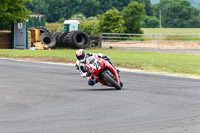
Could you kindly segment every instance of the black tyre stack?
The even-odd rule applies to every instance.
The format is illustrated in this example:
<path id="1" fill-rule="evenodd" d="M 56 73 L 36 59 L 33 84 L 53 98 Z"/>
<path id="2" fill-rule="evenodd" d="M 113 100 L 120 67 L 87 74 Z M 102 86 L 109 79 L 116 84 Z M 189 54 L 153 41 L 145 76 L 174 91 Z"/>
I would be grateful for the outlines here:
<path id="1" fill-rule="evenodd" d="M 39 27 L 41 33 L 40 36 L 40 41 L 44 44 L 51 48 L 60 47 L 78 49 L 83 49 L 89 46 L 90 44 L 90 39 L 86 32 L 80 31 L 62 32 L 51 32 L 47 29 L 44 27 Z"/>
<path id="2" fill-rule="evenodd" d="M 67 37 L 65 38 L 67 43 L 68 43 L 69 47 L 74 48 L 83 49 L 89 46 L 90 42 L 89 36 L 84 32 L 82 31 L 73 31 L 69 33 L 65 36 Z"/>

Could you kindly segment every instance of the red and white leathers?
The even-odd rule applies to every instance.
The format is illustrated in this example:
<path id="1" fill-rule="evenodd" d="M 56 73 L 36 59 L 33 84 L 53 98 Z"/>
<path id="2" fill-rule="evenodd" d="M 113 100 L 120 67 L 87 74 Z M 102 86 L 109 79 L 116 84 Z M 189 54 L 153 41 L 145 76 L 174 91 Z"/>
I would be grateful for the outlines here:
<path id="1" fill-rule="evenodd" d="M 105 55 L 100 53 L 97 54 L 93 53 L 88 53 L 87 55 L 86 53 L 85 61 L 81 62 L 81 61 L 77 59 L 76 63 L 76 67 L 77 69 L 80 73 L 82 77 L 86 77 L 87 77 L 88 80 L 88 84 L 91 85 L 95 85 L 97 83 L 96 79 L 92 76 L 88 76 L 88 78 L 87 75 L 88 69 L 86 65 L 87 59 L 88 57 L 93 56 L 94 56 L 105 59 L 106 60 L 112 65 L 112 64 L 108 56 Z"/>

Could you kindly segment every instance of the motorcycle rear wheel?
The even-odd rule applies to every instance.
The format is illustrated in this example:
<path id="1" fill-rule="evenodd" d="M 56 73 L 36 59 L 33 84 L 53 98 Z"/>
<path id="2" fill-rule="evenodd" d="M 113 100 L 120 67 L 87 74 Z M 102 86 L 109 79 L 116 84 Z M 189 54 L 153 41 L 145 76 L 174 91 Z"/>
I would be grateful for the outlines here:
<path id="1" fill-rule="evenodd" d="M 104 77 L 106 81 L 107 81 L 114 87 L 118 90 L 121 90 L 122 87 L 116 82 L 118 81 L 116 81 L 112 78 L 111 77 L 108 73 L 104 73 Z"/>

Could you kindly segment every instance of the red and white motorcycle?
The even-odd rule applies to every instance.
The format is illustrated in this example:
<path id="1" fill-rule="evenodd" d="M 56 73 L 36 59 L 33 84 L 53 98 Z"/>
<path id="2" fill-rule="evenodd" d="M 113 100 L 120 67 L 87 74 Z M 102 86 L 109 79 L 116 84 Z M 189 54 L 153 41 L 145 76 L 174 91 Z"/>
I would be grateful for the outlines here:
<path id="1" fill-rule="evenodd" d="M 110 63 L 102 58 L 98 58 L 97 56 L 89 56 L 91 57 L 87 58 L 86 65 L 87 66 L 89 70 L 87 74 L 87 76 L 90 76 L 90 74 L 99 82 L 103 85 L 107 86 L 114 87 L 118 90 L 120 90 L 122 88 L 123 84 L 120 80 L 120 76 L 118 72 L 116 70 Z"/>

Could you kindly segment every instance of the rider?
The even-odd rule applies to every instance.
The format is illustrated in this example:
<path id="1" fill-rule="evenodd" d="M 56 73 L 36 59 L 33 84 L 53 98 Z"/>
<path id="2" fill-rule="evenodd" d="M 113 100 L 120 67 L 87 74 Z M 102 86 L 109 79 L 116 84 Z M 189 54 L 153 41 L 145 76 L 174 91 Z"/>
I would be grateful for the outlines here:
<path id="1" fill-rule="evenodd" d="M 95 85 L 98 81 L 92 76 L 87 77 L 87 75 L 88 69 L 86 65 L 86 60 L 88 57 L 96 55 L 97 57 L 102 58 L 106 60 L 115 68 L 118 73 L 119 73 L 119 70 L 115 67 L 114 66 L 110 60 L 109 57 L 103 54 L 99 53 L 97 54 L 93 53 L 89 53 L 85 54 L 87 53 L 82 49 L 78 49 L 76 52 L 76 59 L 77 57 L 76 66 L 77 70 L 79 71 L 82 77 L 86 77 L 88 78 L 88 84 L 91 85 Z"/>

